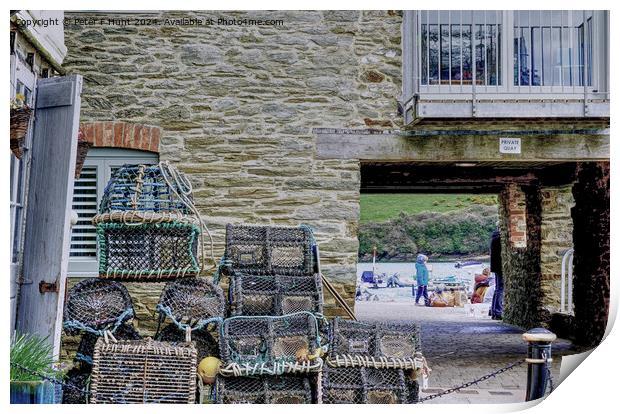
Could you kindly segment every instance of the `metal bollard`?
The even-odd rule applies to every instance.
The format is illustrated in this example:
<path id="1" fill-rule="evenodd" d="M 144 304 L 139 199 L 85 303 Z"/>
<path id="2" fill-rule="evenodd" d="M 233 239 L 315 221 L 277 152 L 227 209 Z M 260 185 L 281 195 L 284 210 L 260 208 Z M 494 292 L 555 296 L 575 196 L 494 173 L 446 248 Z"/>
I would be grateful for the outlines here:
<path id="1" fill-rule="evenodd" d="M 527 386 L 526 401 L 536 400 L 544 396 L 549 378 L 549 371 L 552 360 L 551 355 L 551 350 L 552 344 L 557 338 L 555 334 L 548 330 L 543 328 L 535 328 L 523 334 L 523 339 L 528 342 L 528 355 L 525 361 L 528 363 Z"/>

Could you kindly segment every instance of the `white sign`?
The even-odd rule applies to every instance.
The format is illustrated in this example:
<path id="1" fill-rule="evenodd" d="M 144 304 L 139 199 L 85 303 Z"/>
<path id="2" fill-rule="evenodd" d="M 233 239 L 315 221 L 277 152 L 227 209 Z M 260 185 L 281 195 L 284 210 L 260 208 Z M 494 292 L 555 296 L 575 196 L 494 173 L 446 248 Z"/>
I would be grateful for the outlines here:
<path id="1" fill-rule="evenodd" d="M 521 138 L 499 138 L 499 152 L 509 154 L 521 154 Z"/>

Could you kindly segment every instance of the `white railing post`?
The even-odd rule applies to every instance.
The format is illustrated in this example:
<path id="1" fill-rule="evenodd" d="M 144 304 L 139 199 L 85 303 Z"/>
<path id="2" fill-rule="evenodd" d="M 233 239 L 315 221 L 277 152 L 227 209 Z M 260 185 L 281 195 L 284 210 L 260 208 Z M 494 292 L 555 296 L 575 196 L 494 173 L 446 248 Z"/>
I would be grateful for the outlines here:
<path id="1" fill-rule="evenodd" d="M 573 254 L 574 250 L 571 248 L 565 252 L 562 259 L 561 272 L 560 301 L 560 313 L 572 313 L 572 293 L 573 289 L 572 282 L 572 276 Z"/>
<path id="2" fill-rule="evenodd" d="M 570 254 L 568 268 L 568 292 L 567 309 L 569 314 L 573 314 L 573 266 L 574 250 L 570 248 Z"/>

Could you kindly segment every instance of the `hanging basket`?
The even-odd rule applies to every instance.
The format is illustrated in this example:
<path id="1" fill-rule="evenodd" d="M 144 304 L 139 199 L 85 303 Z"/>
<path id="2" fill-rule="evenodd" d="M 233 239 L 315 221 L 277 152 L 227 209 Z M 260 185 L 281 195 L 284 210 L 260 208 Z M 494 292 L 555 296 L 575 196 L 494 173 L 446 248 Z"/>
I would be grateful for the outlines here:
<path id="1" fill-rule="evenodd" d="M 78 134 L 78 141 L 76 158 L 75 171 L 75 179 L 78 179 L 81 173 L 82 168 L 88 152 L 91 147 L 92 147 L 92 143 L 86 140 L 82 131 L 80 130 Z"/>
<path id="2" fill-rule="evenodd" d="M 23 153 L 22 149 L 28 129 L 30 119 L 32 112 L 30 108 L 26 107 L 20 108 L 10 110 L 10 150 L 19 160 Z"/>

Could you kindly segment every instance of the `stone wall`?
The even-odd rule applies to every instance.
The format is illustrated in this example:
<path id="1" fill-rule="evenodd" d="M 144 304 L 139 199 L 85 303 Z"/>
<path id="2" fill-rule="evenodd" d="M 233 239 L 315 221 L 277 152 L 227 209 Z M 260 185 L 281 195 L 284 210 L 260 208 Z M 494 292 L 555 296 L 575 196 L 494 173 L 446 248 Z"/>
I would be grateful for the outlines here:
<path id="1" fill-rule="evenodd" d="M 315 160 L 313 127 L 393 127 L 399 124 L 396 101 L 400 93 L 400 14 L 392 12 L 326 12 L 175 13 L 134 15 L 130 18 L 243 17 L 283 19 L 284 27 L 196 27 L 69 25 L 66 29 L 66 41 L 69 51 L 65 64 L 66 70 L 84 75 L 81 120 L 89 125 L 123 125 L 127 122 L 159 126 L 162 135 L 157 137 L 161 159 L 170 160 L 191 177 L 197 206 L 214 236 L 217 257 L 222 256 L 225 223 L 288 225 L 308 224 L 313 227 L 320 246 L 323 271 L 352 307 L 354 302 L 359 210 L 359 166 L 357 160 Z M 142 334 L 153 334 L 156 328 L 155 307 L 163 285 L 127 283 L 127 287 L 134 301 L 137 317 L 134 323 Z M 79 339 L 64 337 L 63 358 L 71 358 Z M 327 315 L 343 314 L 331 296 L 325 294 Z M 98 146 L 124 147 L 113 140 Z M 84 17 L 82 13 L 66 14 L 69 19 Z"/>
<path id="2" fill-rule="evenodd" d="M 574 204 L 574 199 L 571 191 L 572 185 L 560 187 L 541 187 L 542 204 L 541 231 L 541 281 L 542 305 L 545 313 L 543 317 L 546 321 L 552 314 L 560 310 L 560 294 L 562 259 L 565 252 L 573 246 L 573 223 L 571 215 L 571 209 Z"/>
<path id="3" fill-rule="evenodd" d="M 575 206 L 571 209 L 574 222 L 573 236 L 574 242 L 574 301 L 575 307 L 574 330 L 575 342 L 592 347 L 598 345 L 603 338 L 608 319 L 610 286 L 610 165 L 607 161 L 598 163 L 583 163 L 578 167 L 577 180 L 573 188 L 573 194 L 575 198 Z"/>
<path id="4" fill-rule="evenodd" d="M 339 11 L 259 12 L 159 12 L 144 14 L 67 13 L 68 20 L 95 17 L 93 25 L 69 24 L 66 28 L 66 42 L 69 52 L 64 64 L 69 73 L 81 73 L 84 77 L 81 122 L 137 123 L 160 127 L 159 158 L 171 161 L 190 176 L 197 206 L 214 236 L 216 259 L 223 253 L 225 223 L 296 225 L 304 223 L 313 227 L 320 246 L 323 271 L 353 307 L 358 244 L 359 196 L 360 176 L 358 160 L 316 160 L 314 127 L 393 129 L 403 123 L 397 112 L 397 100 L 401 92 L 401 13 L 388 11 Z M 109 17 L 134 19 L 221 18 L 282 19 L 283 26 L 116 26 L 99 23 Z M 145 331 L 153 331 L 152 315 L 159 292 L 155 285 L 130 287 L 138 313 L 142 312 L 145 320 L 138 323 Z M 343 314 L 326 293 L 326 311 L 328 315 Z"/>
<path id="5" fill-rule="evenodd" d="M 502 264 L 505 287 L 504 298 L 505 307 L 503 317 L 506 322 L 528 329 L 538 326 L 541 322 L 542 304 L 540 255 L 541 245 L 540 235 L 541 219 L 541 194 L 538 186 L 519 186 L 515 184 L 510 184 L 504 188 L 499 197 L 500 203 L 499 213 L 502 238 Z M 509 230 L 512 224 L 521 217 L 521 212 L 525 212 L 527 240 L 524 247 L 521 239 L 515 243 L 510 239 Z M 512 216 L 515 211 L 517 218 Z"/>

